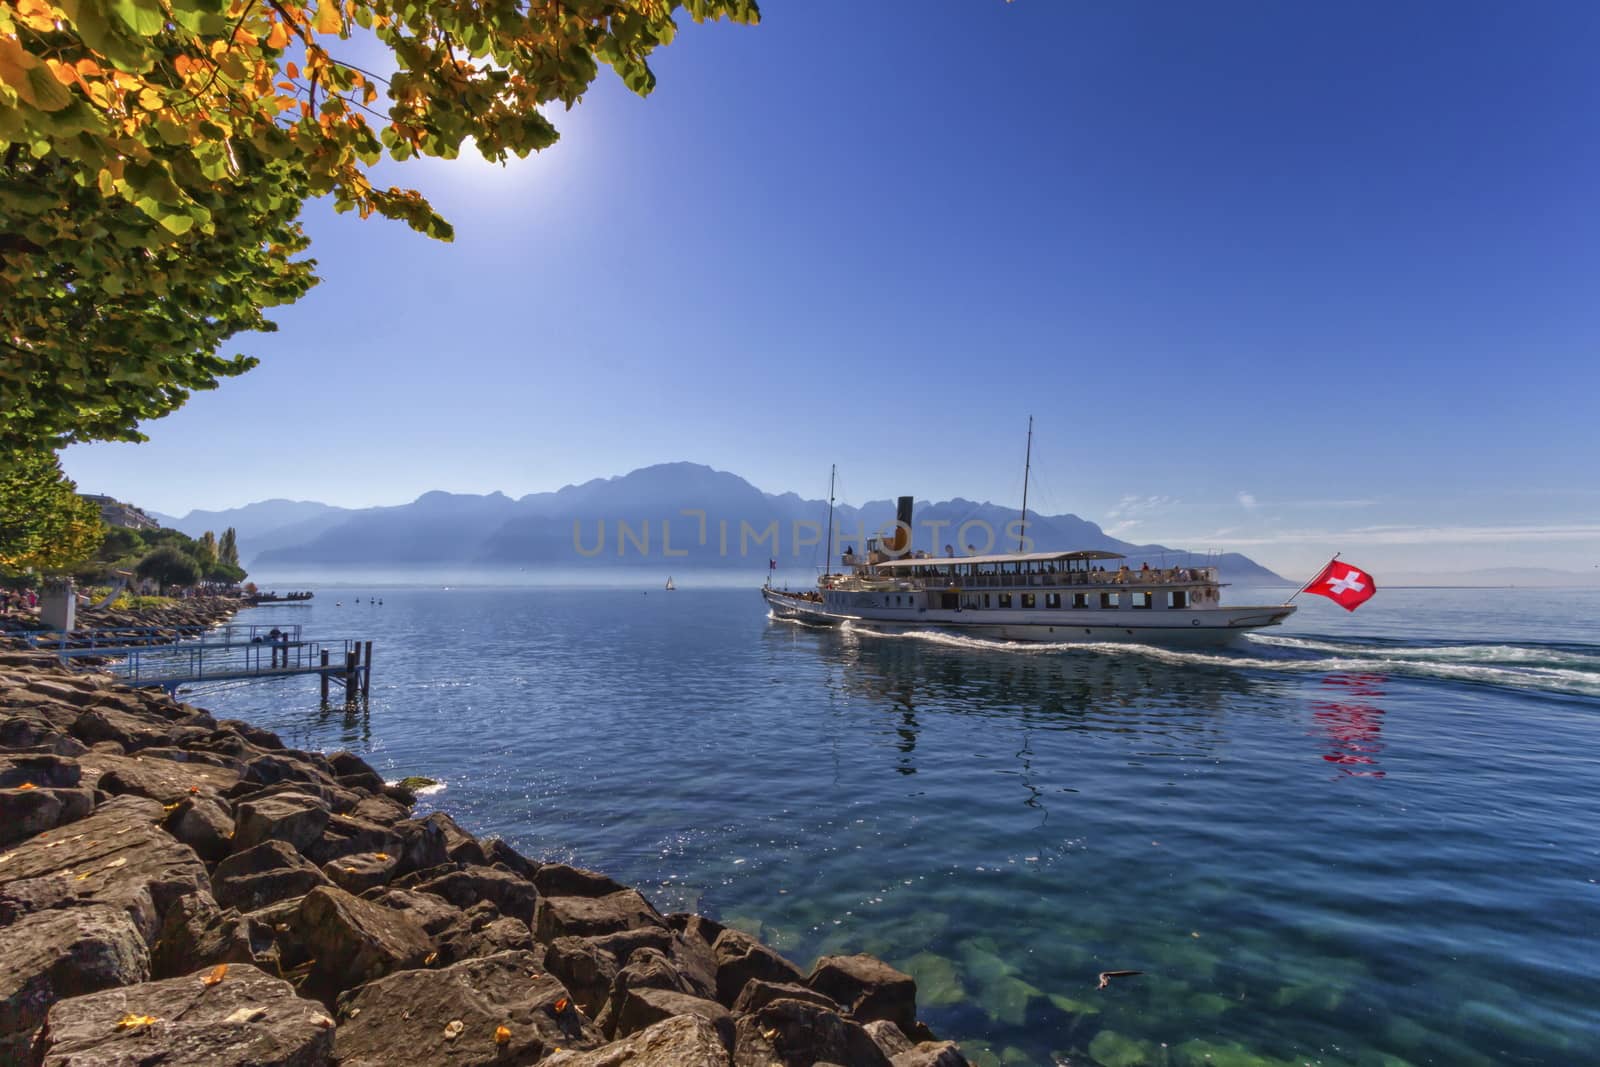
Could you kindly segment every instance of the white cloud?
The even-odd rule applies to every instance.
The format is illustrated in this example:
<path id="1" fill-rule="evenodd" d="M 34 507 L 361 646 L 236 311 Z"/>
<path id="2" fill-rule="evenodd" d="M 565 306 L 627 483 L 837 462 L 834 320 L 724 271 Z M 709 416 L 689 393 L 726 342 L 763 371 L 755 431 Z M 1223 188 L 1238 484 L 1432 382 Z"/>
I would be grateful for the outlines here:
<path id="1" fill-rule="evenodd" d="M 1241 506 L 1248 510 L 1254 510 L 1258 505 L 1257 498 L 1251 493 L 1241 489 L 1236 495 L 1236 499 Z"/>
<path id="2" fill-rule="evenodd" d="M 1169 508 L 1179 503 L 1176 498 L 1161 495 L 1141 496 L 1129 494 L 1123 496 L 1115 506 L 1107 512 L 1107 518 L 1113 520 L 1128 520 L 1131 516 L 1151 513 Z"/>
<path id="3" fill-rule="evenodd" d="M 1309 529 L 1281 531 L 1254 537 L 1231 537 L 1232 528 L 1184 539 L 1190 542 L 1223 544 L 1232 547 L 1307 544 L 1370 544 L 1395 545 L 1468 544 L 1600 540 L 1600 524 L 1551 524 L 1538 526 L 1495 525 L 1491 526 L 1371 526 L 1343 530 Z"/>

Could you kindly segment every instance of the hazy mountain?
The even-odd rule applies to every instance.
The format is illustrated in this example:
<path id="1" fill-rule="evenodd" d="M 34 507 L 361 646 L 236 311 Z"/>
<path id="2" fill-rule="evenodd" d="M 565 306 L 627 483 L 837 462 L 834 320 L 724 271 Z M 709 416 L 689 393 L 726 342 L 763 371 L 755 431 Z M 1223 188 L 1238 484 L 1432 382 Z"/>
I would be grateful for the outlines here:
<path id="1" fill-rule="evenodd" d="M 247 566 L 256 555 L 274 548 L 304 543 L 353 513 L 350 509 L 309 501 L 298 501 L 276 498 L 225 510 L 193 510 L 183 517 L 173 517 L 151 513 L 162 526 L 176 529 L 192 537 L 200 537 L 207 529 L 219 535 L 229 527 L 235 528 L 242 559 Z"/>
<path id="2" fill-rule="evenodd" d="M 667 463 L 513 500 L 500 493 L 483 496 L 430 492 L 403 506 L 336 511 L 249 533 L 239 520 L 249 508 L 209 514 L 239 527 L 242 553 L 249 564 L 545 566 L 761 567 L 770 555 L 789 568 L 819 562 L 828 505 L 790 493 L 765 494 L 736 475 L 691 463 Z M 940 555 L 945 544 L 999 552 L 1016 550 L 1016 508 L 961 499 L 916 503 L 914 547 Z M 1027 529 L 1034 550 L 1087 548 L 1126 553 L 1134 564 L 1204 562 L 1206 557 L 1158 545 L 1134 545 L 1108 536 L 1095 523 L 1070 515 L 1030 516 Z M 844 543 L 857 546 L 895 518 L 893 500 L 835 508 L 834 523 Z M 1229 553 L 1214 558 L 1229 580 L 1282 581 L 1278 576 L 1241 555 Z"/>
<path id="3" fill-rule="evenodd" d="M 1524 567 L 1503 567 L 1468 571 L 1436 572 L 1409 572 L 1397 574 L 1383 583 L 1388 585 L 1431 586 L 1573 588 L 1589 588 L 1600 587 L 1600 567 L 1585 573 L 1546 568 Z"/>

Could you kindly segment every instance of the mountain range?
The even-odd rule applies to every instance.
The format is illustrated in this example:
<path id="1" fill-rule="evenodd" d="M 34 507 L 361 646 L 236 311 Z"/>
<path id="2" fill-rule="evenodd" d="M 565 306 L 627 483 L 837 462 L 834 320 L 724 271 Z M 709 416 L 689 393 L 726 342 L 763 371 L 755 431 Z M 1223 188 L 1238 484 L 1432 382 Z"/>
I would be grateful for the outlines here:
<path id="1" fill-rule="evenodd" d="M 698 464 L 677 461 L 515 499 L 500 493 L 477 495 L 431 491 L 404 505 L 350 509 L 314 502 L 273 499 L 221 511 L 192 511 L 183 517 L 153 515 L 160 523 L 194 536 L 233 526 L 246 567 L 291 565 L 398 566 L 605 566 L 749 567 L 771 557 L 790 567 L 820 562 L 828 503 L 788 493 L 766 494 L 738 476 Z M 1231 581 L 1283 582 L 1279 576 L 1237 552 L 1205 555 L 1157 544 L 1137 545 L 1111 537 L 1093 522 L 1067 514 L 1028 517 L 1026 531 L 1034 550 L 1097 549 L 1125 554 L 1135 568 L 1141 563 L 1180 565 L 1210 561 Z M 958 498 L 939 502 L 917 501 L 913 517 L 914 547 L 939 556 L 947 548 L 1002 552 L 1016 549 L 1017 509 Z M 833 520 L 840 544 L 857 546 L 895 520 L 895 501 L 835 506 Z"/>

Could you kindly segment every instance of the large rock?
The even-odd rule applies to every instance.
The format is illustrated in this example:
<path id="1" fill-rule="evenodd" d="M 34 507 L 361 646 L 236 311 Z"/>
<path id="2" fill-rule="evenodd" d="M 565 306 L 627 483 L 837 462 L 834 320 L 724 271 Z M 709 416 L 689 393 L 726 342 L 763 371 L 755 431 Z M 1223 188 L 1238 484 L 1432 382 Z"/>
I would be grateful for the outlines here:
<path id="1" fill-rule="evenodd" d="M 133 751 L 141 748 L 168 745 L 170 738 L 171 722 L 158 715 L 145 712 L 132 712 L 110 706 L 104 706 L 82 712 L 73 723 L 70 732 L 81 741 L 92 746 L 97 742 L 112 741 L 122 746 L 125 751 Z"/>
<path id="2" fill-rule="evenodd" d="M 215 898 L 223 905 L 245 911 L 253 911 L 276 902 L 304 895 L 316 887 L 330 885 L 329 881 L 318 868 L 283 841 L 269 840 L 250 849 L 230 855 L 215 867 L 212 877 Z"/>
<path id="3" fill-rule="evenodd" d="M 363 853 L 382 853 L 396 857 L 396 871 L 406 838 L 388 825 L 361 817 L 359 803 L 356 811 L 348 815 L 333 814 L 319 839 L 306 850 L 306 855 L 316 863 L 325 864 L 352 854 Z"/>
<path id="4" fill-rule="evenodd" d="M 924 1041 L 905 1051 L 892 1055 L 890 1062 L 893 1067 L 969 1067 L 969 1062 L 954 1041 Z"/>
<path id="5" fill-rule="evenodd" d="M 227 856 L 233 848 L 234 818 L 226 802 L 214 796 L 201 795 L 184 797 L 167 816 L 163 825 L 174 837 L 193 848 L 198 855 L 209 864 L 214 864 Z"/>
<path id="6" fill-rule="evenodd" d="M 418 890 L 439 896 L 459 907 L 467 908 L 480 901 L 491 901 L 502 914 L 528 922 L 532 920 L 538 897 L 536 887 L 510 872 L 479 866 L 469 866 L 421 882 L 414 887 Z"/>
<path id="7" fill-rule="evenodd" d="M 786 1067 L 809 1067 L 820 1062 L 849 1065 L 853 1067 L 889 1067 L 889 1060 L 861 1025 L 817 1005 L 795 1000 L 777 1000 L 757 1012 L 737 1019 L 734 1061 L 741 1064 L 782 1064 Z"/>
<path id="8" fill-rule="evenodd" d="M 717 999 L 726 1006 L 734 1006 L 747 981 L 756 980 L 778 983 L 804 984 L 804 975 L 795 965 L 748 934 L 731 928 L 723 930 L 712 947 L 716 968 Z"/>
<path id="9" fill-rule="evenodd" d="M 178 977 L 221 963 L 254 963 L 248 922 L 235 908 L 223 909 L 210 894 L 200 893 L 181 898 L 169 908 L 163 922 L 163 932 L 151 954 L 151 976 L 158 979 Z"/>
<path id="10" fill-rule="evenodd" d="M 105 905 L 93 905 L 81 908 L 46 911 L 23 917 L 0 935 L 0 1063 L 22 1064 L 51 1004 L 62 999 L 116 986 L 141 983 L 150 977 L 150 957 L 143 938 L 126 911 Z"/>
<path id="11" fill-rule="evenodd" d="M 246 964 L 233 964 L 219 982 L 207 985 L 200 974 L 108 990 L 61 1001 L 51 1008 L 35 1049 L 35 1062 L 44 1067 L 140 1067 L 144 1065 L 204 1065 L 208 1067 L 322 1067 L 333 1063 L 334 1028 L 321 1005 L 297 997 L 292 986 Z M 154 1020 L 140 1025 L 127 1025 L 129 1016 Z"/>
<path id="12" fill-rule="evenodd" d="M 70 788 L 80 786 L 82 770 L 77 760 L 50 753 L 0 755 L 0 788 L 10 789 L 26 785 L 35 787 Z"/>
<path id="13" fill-rule="evenodd" d="M 465 961 L 437 970 L 407 970 L 372 982 L 340 999 L 336 1050 L 341 1067 L 388 1067 L 396 1063 L 474 1065 L 534 1063 L 556 1049 L 586 1049 L 601 1044 L 600 1032 L 575 1007 L 567 990 L 554 977 L 544 974 L 537 954 L 515 951 Z M 506 1031 L 503 1043 L 496 1040 L 497 1029 Z"/>
<path id="14" fill-rule="evenodd" d="M 235 812 L 234 850 L 243 851 L 270 840 L 284 841 L 299 853 L 320 838 L 331 817 L 328 809 L 312 797 L 296 793 L 285 793 L 237 804 Z"/>
<path id="15" fill-rule="evenodd" d="M 47 909 L 100 902 L 126 910 L 149 945 L 160 933 L 160 919 L 173 902 L 183 896 L 211 888 L 205 868 L 194 852 L 157 826 L 164 813 L 160 804 L 146 798 L 127 796 L 109 800 L 89 816 L 58 830 L 41 834 L 0 855 L 0 925 L 10 924 L 23 915 Z"/>
<path id="16" fill-rule="evenodd" d="M 718 1002 L 674 990 L 640 986 L 624 990 L 615 996 L 598 1022 L 608 1037 L 617 1038 L 636 1033 L 664 1020 L 683 1015 L 698 1016 L 713 1025 L 724 1045 L 731 1047 L 735 1039 L 734 1016 Z"/>
<path id="17" fill-rule="evenodd" d="M 666 927 L 665 920 L 636 890 L 622 890 L 598 897 L 557 896 L 539 898 L 533 925 L 537 938 L 547 943 L 564 936 L 595 936 L 649 926 Z"/>
<path id="18" fill-rule="evenodd" d="M 326 886 L 312 890 L 301 901 L 295 922 L 296 932 L 311 954 L 323 989 L 337 992 L 400 969 L 419 966 L 433 950 L 433 943 L 419 922 L 409 914 L 360 899 L 336 887 Z"/>
<path id="19" fill-rule="evenodd" d="M 30 783 L 14 788 L 0 789 L 0 847 L 47 830 L 52 830 L 87 816 L 94 808 L 94 794 L 90 789 L 65 787 L 36 787 Z"/>
<path id="20" fill-rule="evenodd" d="M 733 1006 L 733 1011 L 740 1015 L 754 1013 L 776 1000 L 793 999 L 811 1003 L 833 1011 L 839 1010 L 839 1005 L 830 998 L 805 986 L 789 983 L 775 983 L 757 979 L 747 982 Z"/>
<path id="21" fill-rule="evenodd" d="M 916 986 L 912 978 L 872 956 L 860 954 L 849 956 L 824 956 L 817 961 L 806 984 L 843 1006 L 850 1015 L 859 1022 L 882 1020 L 893 1023 L 908 1034 L 916 1027 Z"/>
<path id="22" fill-rule="evenodd" d="M 331 881 L 352 894 L 359 895 L 372 888 L 388 884 L 393 878 L 399 862 L 395 856 L 382 852 L 361 852 L 328 861 L 322 865 L 322 871 Z"/>
<path id="23" fill-rule="evenodd" d="M 890 1058 L 892 1063 L 897 1055 L 912 1051 L 915 1045 L 895 1024 L 882 1020 L 875 1020 L 863 1024 L 863 1028 L 883 1053 Z"/>
<path id="24" fill-rule="evenodd" d="M 102 751 L 92 751 L 79 758 L 86 772 L 94 777 L 97 788 L 114 795 L 128 794 L 151 798 L 166 805 L 196 794 L 217 795 L 231 788 L 238 780 L 238 771 L 202 763 L 179 762 L 145 752 L 137 755 L 119 755 Z"/>
<path id="25" fill-rule="evenodd" d="M 430 817 L 426 819 L 408 819 L 395 824 L 391 828 L 400 840 L 396 851 L 400 858 L 399 868 L 402 874 L 429 869 L 443 865 L 449 861 L 446 830 L 441 820 Z"/>
<path id="26" fill-rule="evenodd" d="M 601 897 L 622 891 L 628 888 L 610 877 L 600 873 L 564 864 L 545 864 L 537 867 L 533 875 L 533 880 L 541 895 L 550 896 Z M 506 864 L 516 870 L 516 864 Z"/>
<path id="27" fill-rule="evenodd" d="M 591 938 L 563 937 L 553 940 L 548 946 L 545 959 L 546 968 L 569 989 L 576 1000 L 591 1016 L 597 1016 L 610 994 L 612 983 L 619 969 L 614 957 L 595 946 Z"/>
<path id="28" fill-rule="evenodd" d="M 540 1062 L 542 1067 L 716 1067 L 728 1067 L 730 1060 L 714 1026 L 704 1018 L 691 1014 L 685 1014 L 658 1023 L 640 1032 L 591 1051 L 563 1051 Z"/>

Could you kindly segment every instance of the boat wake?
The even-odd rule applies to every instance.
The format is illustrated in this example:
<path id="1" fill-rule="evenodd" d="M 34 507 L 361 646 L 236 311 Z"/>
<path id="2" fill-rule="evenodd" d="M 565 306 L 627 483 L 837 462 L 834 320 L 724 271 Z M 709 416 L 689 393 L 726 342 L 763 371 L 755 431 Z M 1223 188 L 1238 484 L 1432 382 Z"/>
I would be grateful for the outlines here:
<path id="1" fill-rule="evenodd" d="M 1600 697 L 1600 650 L 1594 646 L 1565 644 L 1440 644 L 1414 645 L 1392 642 L 1252 634 L 1233 650 L 1193 651 L 1129 643 L 1042 643 L 1003 641 L 930 630 L 892 632 L 862 629 L 851 632 L 872 639 L 917 641 L 956 649 L 999 651 L 1024 655 L 1079 655 L 1136 657 L 1167 664 L 1295 674 L 1376 674 L 1495 686 L 1563 695 Z"/>

